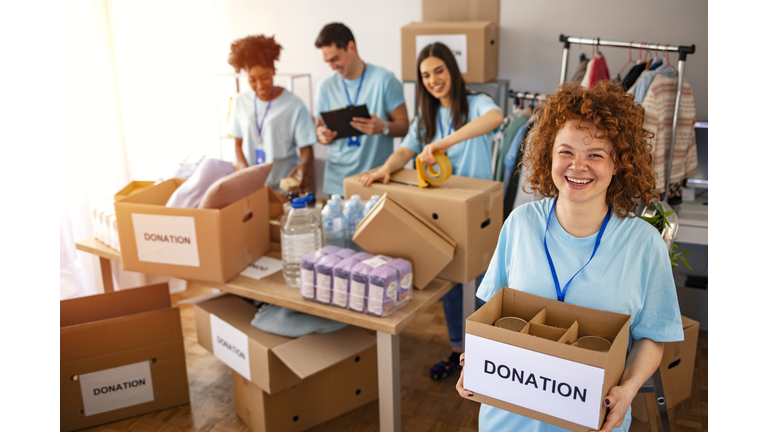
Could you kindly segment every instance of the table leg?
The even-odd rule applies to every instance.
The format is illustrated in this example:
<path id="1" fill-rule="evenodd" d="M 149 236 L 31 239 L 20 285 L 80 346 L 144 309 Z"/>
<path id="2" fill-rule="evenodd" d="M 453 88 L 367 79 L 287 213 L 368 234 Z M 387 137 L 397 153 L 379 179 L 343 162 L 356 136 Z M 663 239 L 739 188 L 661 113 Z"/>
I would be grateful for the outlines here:
<path id="1" fill-rule="evenodd" d="M 377 331 L 377 340 L 378 374 L 380 431 L 385 432 L 401 432 L 401 406 L 400 383 L 400 357 L 399 336 Z"/>
<path id="2" fill-rule="evenodd" d="M 464 330 L 466 328 L 465 326 L 466 320 L 471 314 L 475 312 L 476 299 L 476 288 L 477 286 L 476 279 L 470 280 L 470 282 L 463 284 L 463 289 L 462 293 L 463 297 L 462 325 Z"/>
<path id="3" fill-rule="evenodd" d="M 114 288 L 112 275 L 111 262 L 110 260 L 99 256 L 99 265 L 101 273 L 101 278 L 103 282 L 104 293 L 110 293 L 114 292 Z"/>

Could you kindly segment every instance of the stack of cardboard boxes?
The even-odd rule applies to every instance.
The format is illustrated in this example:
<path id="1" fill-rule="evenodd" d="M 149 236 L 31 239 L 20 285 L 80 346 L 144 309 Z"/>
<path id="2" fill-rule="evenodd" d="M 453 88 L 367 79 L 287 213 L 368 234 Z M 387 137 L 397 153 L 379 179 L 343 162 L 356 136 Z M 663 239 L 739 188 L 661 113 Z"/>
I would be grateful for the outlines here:
<path id="1" fill-rule="evenodd" d="M 422 48 L 434 42 L 440 42 L 449 47 L 454 54 L 465 82 L 470 83 L 483 83 L 495 78 L 498 70 L 499 0 L 422 0 L 422 22 L 414 22 L 401 28 L 402 80 L 407 81 L 415 81 L 419 78 L 417 58 Z"/>
<path id="2" fill-rule="evenodd" d="M 252 303 L 237 296 L 225 294 L 201 299 L 195 303 L 195 316 L 199 343 L 232 369 L 236 413 L 254 432 L 277 431 L 301 432 L 378 399 L 376 339 L 367 331 L 356 327 L 348 326 L 330 333 L 314 333 L 294 339 L 263 332 L 250 324 L 258 310 Z"/>

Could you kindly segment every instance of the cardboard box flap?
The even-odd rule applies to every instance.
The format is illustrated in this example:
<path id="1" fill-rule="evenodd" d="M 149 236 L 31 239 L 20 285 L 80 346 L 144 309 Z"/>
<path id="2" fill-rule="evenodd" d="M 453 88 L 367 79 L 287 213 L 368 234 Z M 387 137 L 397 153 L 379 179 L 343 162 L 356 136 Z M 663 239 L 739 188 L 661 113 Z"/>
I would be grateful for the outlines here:
<path id="1" fill-rule="evenodd" d="M 119 191 L 114 195 L 114 202 L 118 201 L 154 185 L 155 181 L 133 181 Z"/>
<path id="2" fill-rule="evenodd" d="M 400 203 L 388 193 L 384 193 L 371 210 L 361 221 L 358 225 L 357 229 L 361 229 L 367 225 L 369 221 L 373 219 L 377 212 L 376 210 L 384 205 L 387 201 L 395 205 L 416 219 L 426 228 L 428 229 L 438 236 L 447 243 L 455 250 L 458 243 L 426 219 L 417 213 Z"/>
<path id="3" fill-rule="evenodd" d="M 150 311 L 171 308 L 169 289 L 167 282 L 149 286 L 65 300 L 60 302 L 60 327 L 64 327 Z"/>
<path id="4" fill-rule="evenodd" d="M 489 20 L 479 20 L 477 21 L 432 21 L 412 22 L 404 27 L 419 29 L 443 29 L 451 33 L 458 33 L 457 28 L 463 30 L 476 28 L 481 29 L 495 24 L 494 22 Z"/>
<path id="5" fill-rule="evenodd" d="M 683 329 L 685 330 L 693 326 L 701 324 L 699 322 L 685 316 L 681 316 Z"/>
<path id="6" fill-rule="evenodd" d="M 304 379 L 376 344 L 376 339 L 366 331 L 358 327 L 348 326 L 342 329 L 329 333 L 315 333 L 295 339 L 272 349 L 273 353 L 299 377 Z"/>
<path id="7" fill-rule="evenodd" d="M 173 178 L 152 187 L 142 190 L 120 200 L 121 203 L 151 204 L 165 206 L 175 190 L 186 181 L 186 179 L 178 178 Z"/>

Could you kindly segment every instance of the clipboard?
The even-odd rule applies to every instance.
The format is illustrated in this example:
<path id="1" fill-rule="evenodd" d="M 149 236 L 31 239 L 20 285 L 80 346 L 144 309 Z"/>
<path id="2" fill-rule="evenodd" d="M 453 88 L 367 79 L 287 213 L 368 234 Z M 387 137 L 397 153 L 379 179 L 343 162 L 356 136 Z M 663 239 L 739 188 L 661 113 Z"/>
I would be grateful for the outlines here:
<path id="1" fill-rule="evenodd" d="M 337 132 L 335 139 L 347 138 L 364 134 L 350 125 L 353 117 L 371 118 L 366 104 L 357 106 L 349 106 L 326 112 L 320 113 L 328 129 Z"/>

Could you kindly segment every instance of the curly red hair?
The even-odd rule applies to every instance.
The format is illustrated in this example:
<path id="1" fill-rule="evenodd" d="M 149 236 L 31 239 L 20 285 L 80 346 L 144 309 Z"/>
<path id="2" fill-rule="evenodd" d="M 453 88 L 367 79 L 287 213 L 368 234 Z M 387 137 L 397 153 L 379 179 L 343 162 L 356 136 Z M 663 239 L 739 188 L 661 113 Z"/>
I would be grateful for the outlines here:
<path id="1" fill-rule="evenodd" d="M 616 171 L 607 190 L 606 200 L 619 218 L 630 216 L 637 199 L 642 199 L 646 204 L 659 199 L 659 193 L 655 191 L 656 174 L 652 167 L 652 147 L 648 141 L 654 134 L 643 128 L 644 114 L 642 106 L 634 102 L 634 97 L 623 90 L 621 84 L 603 80 L 590 89 L 585 89 L 577 83 L 564 83 L 536 109 L 536 119 L 522 163 L 531 174 L 525 182 L 532 190 L 546 197 L 552 197 L 558 194 L 552 175 L 553 147 L 556 135 L 568 121 L 573 119 L 591 123 L 597 128 L 597 138 L 603 138 L 611 141 L 614 146 L 611 155 Z M 580 125 L 579 129 L 589 129 Z"/>
<path id="2" fill-rule="evenodd" d="M 274 62 L 278 60 L 283 47 L 275 41 L 274 36 L 268 38 L 263 35 L 257 36 L 248 36 L 244 38 L 236 40 L 231 44 L 230 53 L 228 59 L 228 63 L 235 68 L 235 72 L 239 73 L 241 69 L 247 71 L 253 66 L 258 65 L 267 68 L 274 67 Z"/>

